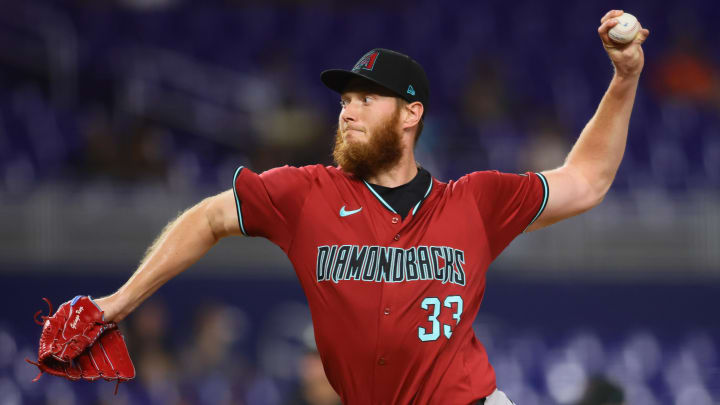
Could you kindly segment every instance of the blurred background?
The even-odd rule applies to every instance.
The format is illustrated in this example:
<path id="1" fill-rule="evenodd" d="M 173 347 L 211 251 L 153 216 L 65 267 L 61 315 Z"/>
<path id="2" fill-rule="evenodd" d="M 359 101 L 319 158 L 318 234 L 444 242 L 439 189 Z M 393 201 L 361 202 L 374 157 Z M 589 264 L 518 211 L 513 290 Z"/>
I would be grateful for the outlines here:
<path id="1" fill-rule="evenodd" d="M 720 2 L 709 0 L 634 2 L 443 1 L 348 2 L 314 1 L 170 0 L 0 0 L 0 351 L 0 404 L 337 404 L 316 356 L 305 297 L 283 252 L 263 239 L 224 239 L 207 257 L 167 285 L 122 324 L 139 376 L 113 396 L 113 383 L 70 383 L 48 376 L 30 384 L 37 370 L 22 360 L 35 357 L 40 330 L 31 319 L 47 296 L 56 306 L 77 294 L 106 295 L 127 280 L 147 248 L 166 223 L 198 200 L 230 188 L 235 167 L 243 164 L 258 172 L 280 165 L 328 164 L 340 100 L 318 80 L 321 69 L 351 66 L 370 48 L 387 47 L 410 55 L 424 66 L 431 82 L 431 103 L 417 153 L 419 162 L 443 182 L 475 170 L 528 171 L 557 167 L 594 111 L 612 76 L 612 68 L 597 36 L 598 21 L 609 8 L 625 8 L 652 32 L 645 46 L 646 63 L 632 117 L 627 151 L 614 185 L 603 204 L 587 214 L 518 238 L 490 268 L 488 288 L 475 328 L 497 372 L 499 386 L 520 405 L 568 404 L 697 405 L 720 404 L 720 31 Z"/>

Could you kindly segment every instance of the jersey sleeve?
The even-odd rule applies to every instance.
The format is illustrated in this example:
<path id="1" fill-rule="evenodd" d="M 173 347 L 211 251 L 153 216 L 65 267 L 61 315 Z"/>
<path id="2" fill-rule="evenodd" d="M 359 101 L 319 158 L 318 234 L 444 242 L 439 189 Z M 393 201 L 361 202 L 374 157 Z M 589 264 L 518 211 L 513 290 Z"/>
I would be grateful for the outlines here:
<path id="1" fill-rule="evenodd" d="M 494 171 L 485 171 L 468 174 L 466 180 L 484 223 L 493 260 L 508 246 L 510 242 L 527 228 L 541 215 L 547 204 L 549 193 L 547 179 L 540 173 L 511 174 Z"/>
<path id="2" fill-rule="evenodd" d="M 287 252 L 290 246 L 295 229 L 296 222 L 312 183 L 310 171 L 306 168 L 301 168 L 286 166 L 275 168 L 259 174 L 241 166 L 235 172 L 233 183 L 233 187 L 239 224 L 243 234 L 249 236 L 259 236 L 267 238 Z"/>

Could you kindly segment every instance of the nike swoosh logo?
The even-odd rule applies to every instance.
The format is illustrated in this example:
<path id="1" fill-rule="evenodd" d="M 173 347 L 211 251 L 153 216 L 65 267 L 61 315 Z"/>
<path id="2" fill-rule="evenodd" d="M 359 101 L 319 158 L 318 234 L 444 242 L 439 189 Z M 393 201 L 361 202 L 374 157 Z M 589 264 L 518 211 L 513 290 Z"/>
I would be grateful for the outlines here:
<path id="1" fill-rule="evenodd" d="M 340 210 L 340 217 L 344 217 L 355 214 L 361 211 L 362 210 L 362 206 L 358 209 L 350 211 L 346 211 L 345 208 L 345 206 L 343 206 Z"/>

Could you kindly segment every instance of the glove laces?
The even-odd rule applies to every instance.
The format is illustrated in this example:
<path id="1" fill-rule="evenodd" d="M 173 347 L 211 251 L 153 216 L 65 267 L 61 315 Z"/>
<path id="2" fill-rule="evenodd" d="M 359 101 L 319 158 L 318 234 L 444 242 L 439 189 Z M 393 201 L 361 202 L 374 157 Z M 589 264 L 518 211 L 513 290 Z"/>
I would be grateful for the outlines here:
<path id="1" fill-rule="evenodd" d="M 38 320 L 38 315 L 42 314 L 42 309 L 39 310 L 34 314 L 33 319 L 36 324 L 43 326 L 45 321 L 52 315 L 53 309 L 51 301 L 48 298 L 44 297 L 42 299 L 48 304 L 49 310 L 48 315 L 44 315 L 41 317 L 42 321 Z M 41 368 L 39 363 L 32 361 L 25 357 L 25 361 L 33 365 L 37 366 L 40 370 L 39 374 L 31 382 L 37 382 L 43 374 L 42 368 Z"/>
<path id="2" fill-rule="evenodd" d="M 47 319 L 51 316 L 53 312 L 53 308 L 51 303 L 49 299 L 48 299 L 44 297 L 42 299 L 47 303 L 49 308 L 49 312 L 47 316 L 43 315 L 44 316 L 41 316 L 42 321 L 38 321 L 38 315 L 42 314 L 42 309 L 37 311 L 34 315 L 33 319 L 34 319 L 35 323 L 41 326 L 42 326 Z"/>

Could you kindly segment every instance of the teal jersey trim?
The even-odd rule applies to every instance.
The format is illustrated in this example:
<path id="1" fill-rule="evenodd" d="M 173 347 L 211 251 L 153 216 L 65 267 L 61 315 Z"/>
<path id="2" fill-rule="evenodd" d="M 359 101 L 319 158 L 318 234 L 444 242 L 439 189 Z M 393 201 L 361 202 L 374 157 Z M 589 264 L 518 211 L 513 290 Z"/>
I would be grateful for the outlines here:
<path id="1" fill-rule="evenodd" d="M 238 197 L 236 186 L 236 180 L 244 166 L 240 166 L 236 171 L 233 178 L 233 191 L 236 203 L 236 207 L 237 211 L 240 229 L 243 235 L 248 236 L 246 232 L 244 227 L 242 214 L 241 209 L 241 203 Z"/>
<path id="2" fill-rule="evenodd" d="M 419 201 L 414 208 L 412 212 L 413 217 L 421 205 L 428 196 L 430 194 L 433 184 L 433 180 L 431 176 L 430 181 L 430 183 L 426 192 L 422 200 Z"/>
<path id="3" fill-rule="evenodd" d="M 546 207 L 549 195 L 549 189 L 547 181 L 544 175 L 540 173 L 535 173 L 541 181 L 543 186 L 543 198 L 542 203 L 537 213 L 528 226 L 532 225 L 542 213 Z"/>
<path id="4" fill-rule="evenodd" d="M 390 211 L 395 214 L 397 214 L 397 213 L 379 194 L 370 186 L 371 185 L 364 180 L 363 181 L 364 183 L 367 187 L 380 202 Z"/>
<path id="5" fill-rule="evenodd" d="M 364 180 L 363 181 L 367 187 L 380 202 L 390 211 L 395 214 L 399 214 L 372 188 L 372 186 Z M 431 176 L 429 185 L 427 190 L 425 194 L 421 200 L 416 204 L 412 211 L 411 215 L 415 216 L 414 215 L 427 197 L 430 193 L 432 189 L 433 183 L 433 179 Z"/>

